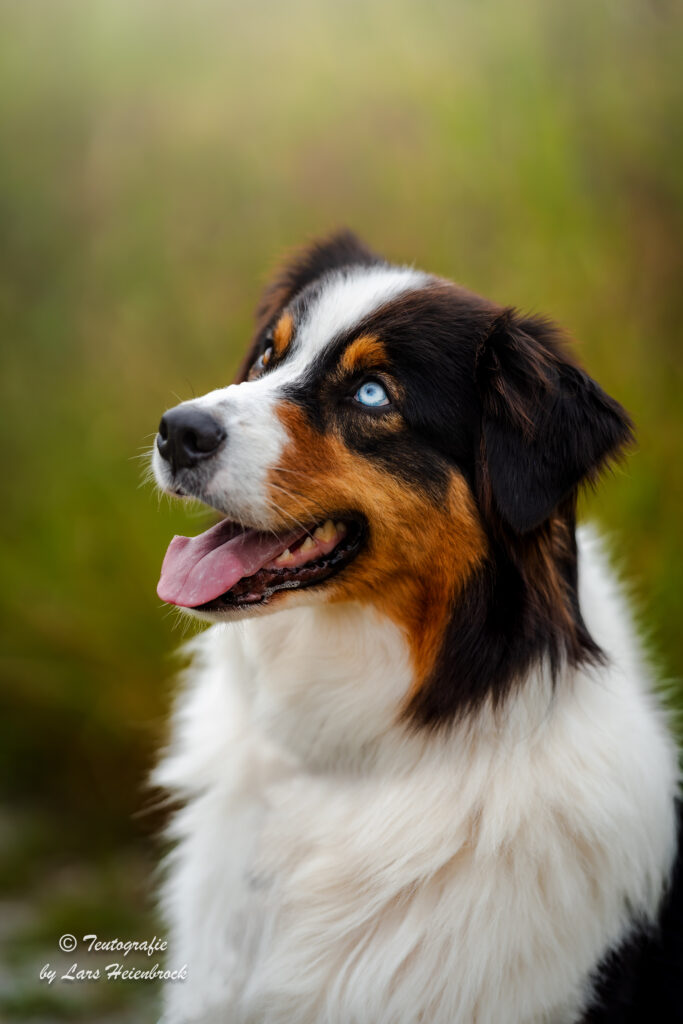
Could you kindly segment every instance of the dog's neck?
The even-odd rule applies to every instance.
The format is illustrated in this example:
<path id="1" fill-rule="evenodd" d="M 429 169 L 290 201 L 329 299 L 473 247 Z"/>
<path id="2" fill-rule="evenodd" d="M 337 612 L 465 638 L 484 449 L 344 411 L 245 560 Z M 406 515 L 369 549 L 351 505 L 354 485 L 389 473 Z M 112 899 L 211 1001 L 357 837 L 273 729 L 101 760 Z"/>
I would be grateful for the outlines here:
<path id="1" fill-rule="evenodd" d="M 242 628 L 243 648 L 249 667 L 245 692 L 255 724 L 281 748 L 311 771 L 365 772 L 373 768 L 392 770 L 420 758 L 426 747 L 434 745 L 433 729 L 406 721 L 404 713 L 416 684 L 408 642 L 400 629 L 380 613 L 364 604 L 347 603 L 328 605 L 304 606 L 246 622 Z M 553 688 L 546 672 L 531 673 L 524 690 L 507 702 L 504 716 L 496 712 L 488 702 L 458 723 L 451 720 L 444 727 L 449 734 L 456 732 L 469 741 L 475 736 L 500 739 L 501 731 L 523 735 L 536 728 L 548 713 Z"/>
<path id="2" fill-rule="evenodd" d="M 407 643 L 399 628 L 370 607 L 351 602 L 329 605 L 301 606 L 245 623 L 243 633 L 244 652 L 249 664 L 249 699 L 255 721 L 261 729 L 296 758 L 315 770 L 340 769 L 354 771 L 376 758 L 384 737 L 397 729 L 397 717 L 413 682 Z"/>

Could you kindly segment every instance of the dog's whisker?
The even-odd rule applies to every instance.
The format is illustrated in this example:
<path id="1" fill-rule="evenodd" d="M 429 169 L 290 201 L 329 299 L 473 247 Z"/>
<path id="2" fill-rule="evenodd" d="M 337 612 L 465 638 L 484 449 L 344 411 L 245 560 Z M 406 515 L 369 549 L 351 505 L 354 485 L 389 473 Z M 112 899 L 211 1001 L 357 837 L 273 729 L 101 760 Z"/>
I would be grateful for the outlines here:
<path id="1" fill-rule="evenodd" d="M 302 491 L 288 489 L 276 484 L 271 481 L 270 485 L 287 496 L 288 497 L 293 499 L 297 497 L 305 498 L 308 496 Z"/>
<path id="2" fill-rule="evenodd" d="M 310 475 L 305 471 L 279 466 L 274 466 L 271 471 L 274 472 L 287 474 L 305 477 L 307 477 Z"/>
<path id="3" fill-rule="evenodd" d="M 306 526 L 296 517 L 291 513 L 284 509 L 276 502 L 272 498 L 267 501 L 271 509 L 271 510 L 291 521 L 295 525 L 300 527 L 307 536 L 312 536 L 311 528 Z M 272 531 L 274 535 L 277 536 L 277 531 Z"/>

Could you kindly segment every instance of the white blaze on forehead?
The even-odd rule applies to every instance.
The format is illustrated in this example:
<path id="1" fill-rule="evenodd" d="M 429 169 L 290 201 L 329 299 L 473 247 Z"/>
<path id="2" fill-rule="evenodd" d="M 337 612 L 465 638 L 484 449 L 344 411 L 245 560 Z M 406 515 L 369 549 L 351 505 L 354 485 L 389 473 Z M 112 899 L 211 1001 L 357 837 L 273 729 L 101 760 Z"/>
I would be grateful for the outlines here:
<path id="1" fill-rule="evenodd" d="M 408 267 L 359 267 L 335 273 L 324 282 L 320 291 L 310 302 L 297 329 L 292 354 L 282 365 L 280 375 L 276 369 L 274 376 L 291 378 L 302 372 L 326 345 L 341 333 L 352 329 L 373 312 L 403 293 L 424 287 L 429 281 L 428 275 Z"/>

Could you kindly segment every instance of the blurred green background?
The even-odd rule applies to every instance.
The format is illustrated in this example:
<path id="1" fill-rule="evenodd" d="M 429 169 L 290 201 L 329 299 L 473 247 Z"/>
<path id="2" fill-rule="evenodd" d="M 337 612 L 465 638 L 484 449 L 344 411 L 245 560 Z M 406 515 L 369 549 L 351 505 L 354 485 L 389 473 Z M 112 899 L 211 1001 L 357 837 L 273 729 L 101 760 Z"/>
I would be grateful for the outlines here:
<path id="1" fill-rule="evenodd" d="M 681 369 L 683 181 L 683 9 L 680 4 L 626 0 L 420 2 L 413 0 L 322 2 L 131 0 L 5 0 L 0 5 L 0 323 L 2 356 L 0 429 L 3 455 L 0 742 L 2 775 L 0 1016 L 10 1020 L 154 1020 L 154 993 L 146 986 L 38 984 L 37 971 L 47 959 L 60 964 L 55 940 L 63 931 L 142 938 L 155 925 L 148 872 L 158 853 L 151 838 L 161 820 L 142 784 L 161 738 L 181 627 L 154 596 L 159 565 L 172 532 L 199 532 L 204 514 L 172 507 L 142 483 L 142 453 L 165 407 L 229 381 L 250 331 L 251 312 L 268 271 L 285 248 L 339 225 L 350 225 L 385 255 L 456 279 L 496 299 L 557 317 L 579 339 L 581 356 L 597 378 L 633 412 L 641 449 L 589 501 L 589 512 L 612 532 L 614 553 L 633 584 L 662 678 L 675 681 L 683 675 L 681 586 Z"/>

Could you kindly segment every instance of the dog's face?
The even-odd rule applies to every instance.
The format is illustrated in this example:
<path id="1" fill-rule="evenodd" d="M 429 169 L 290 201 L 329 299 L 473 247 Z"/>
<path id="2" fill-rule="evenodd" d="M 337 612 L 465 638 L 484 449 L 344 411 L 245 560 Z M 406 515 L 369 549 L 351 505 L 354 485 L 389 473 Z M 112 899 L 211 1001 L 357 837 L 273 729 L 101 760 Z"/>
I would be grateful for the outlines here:
<path id="1" fill-rule="evenodd" d="M 406 631 L 418 680 L 432 679 L 461 615 L 505 617 L 502 600 L 539 602 L 539 594 L 521 593 L 538 584 L 559 618 L 579 614 L 566 579 L 573 541 L 573 504 L 577 487 L 629 438 L 626 414 L 567 358 L 556 331 L 543 321 L 521 318 L 448 282 L 380 261 L 350 234 L 305 249 L 277 278 L 261 302 L 255 338 L 236 383 L 175 407 L 161 421 L 153 463 L 157 481 L 166 492 L 200 498 L 227 518 L 198 538 L 174 538 L 165 559 L 158 591 L 161 598 L 212 620 L 251 616 L 301 603 L 357 600 L 377 607 Z M 534 570 L 546 575 L 535 584 L 520 579 Z"/>

